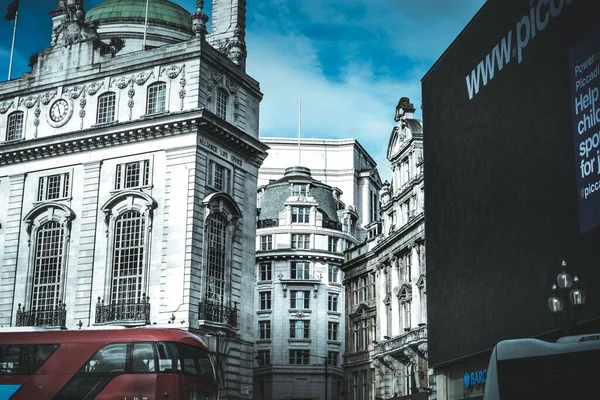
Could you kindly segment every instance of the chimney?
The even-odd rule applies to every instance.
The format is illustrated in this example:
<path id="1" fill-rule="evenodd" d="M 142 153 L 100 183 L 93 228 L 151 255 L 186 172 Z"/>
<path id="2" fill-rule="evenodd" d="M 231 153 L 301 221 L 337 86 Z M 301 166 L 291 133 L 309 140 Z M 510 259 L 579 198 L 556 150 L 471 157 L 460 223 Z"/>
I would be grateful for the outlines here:
<path id="1" fill-rule="evenodd" d="M 240 66 L 245 70 L 246 56 L 245 34 L 246 14 L 246 0 L 212 0 L 211 32 L 207 37 L 208 42 L 215 48 L 225 55 L 234 63 Z"/>

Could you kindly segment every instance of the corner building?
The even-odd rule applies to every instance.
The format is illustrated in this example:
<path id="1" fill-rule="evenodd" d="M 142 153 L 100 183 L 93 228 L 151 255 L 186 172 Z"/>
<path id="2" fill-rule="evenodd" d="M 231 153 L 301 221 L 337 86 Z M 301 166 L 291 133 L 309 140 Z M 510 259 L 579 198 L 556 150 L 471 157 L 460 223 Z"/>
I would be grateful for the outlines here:
<path id="1" fill-rule="evenodd" d="M 207 34 L 203 1 L 197 1 L 197 9 L 192 13 L 167 0 L 149 0 L 147 33 L 144 29 L 145 0 L 106 0 L 86 13 L 81 0 L 58 1 L 50 14 L 53 26 L 50 46 L 39 53 L 31 71 L 20 78 L 0 83 L 0 212 L 0 325 L 5 326 L 35 326 L 48 328 L 93 329 L 109 325 L 128 327 L 150 325 L 185 328 L 201 336 L 218 355 L 221 399 L 251 398 L 254 336 L 253 281 L 256 208 L 254 198 L 245 194 L 256 192 L 257 173 L 268 148 L 258 140 L 259 84 L 245 73 L 245 0 L 213 1 L 213 31 Z"/>
<path id="2" fill-rule="evenodd" d="M 284 176 L 260 189 L 256 247 L 256 346 L 258 367 L 254 370 L 256 399 L 341 399 L 342 379 L 341 367 L 344 348 L 344 294 L 339 268 L 343 260 L 343 250 L 357 243 L 354 234 L 358 218 L 355 212 L 340 202 L 340 190 L 324 184 L 312 178 L 310 170 L 305 167 L 290 167 L 285 170 Z"/>
<path id="3" fill-rule="evenodd" d="M 346 391 L 350 400 L 390 399 L 419 400 L 427 399 L 431 390 L 428 364 L 427 323 L 427 296 L 425 258 L 423 128 L 422 122 L 414 117 L 414 107 L 408 98 L 402 97 L 397 105 L 395 119 L 398 125 L 393 128 L 388 145 L 387 156 L 392 168 L 392 182 L 384 182 L 381 189 L 381 220 L 367 225 L 368 235 L 365 241 L 345 252 L 345 261 L 341 268 L 344 274 L 347 322 L 346 337 L 346 354 L 344 368 Z"/>

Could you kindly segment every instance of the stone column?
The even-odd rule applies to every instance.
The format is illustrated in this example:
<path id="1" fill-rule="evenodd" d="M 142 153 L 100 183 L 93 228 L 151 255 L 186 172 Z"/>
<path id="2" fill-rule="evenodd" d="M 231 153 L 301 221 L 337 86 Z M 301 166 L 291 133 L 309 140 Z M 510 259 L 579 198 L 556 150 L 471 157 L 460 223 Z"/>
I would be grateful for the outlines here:
<path id="1" fill-rule="evenodd" d="M 392 296 L 391 301 L 391 311 L 392 315 L 391 322 L 392 320 L 391 333 L 392 337 L 400 335 L 400 313 L 398 293 L 399 293 L 399 263 L 397 257 L 392 257 L 391 262 L 390 275 L 391 273 L 391 292 Z"/>
<path id="2" fill-rule="evenodd" d="M 387 294 L 386 289 L 386 277 L 387 279 L 386 266 L 384 265 L 379 265 L 379 269 L 378 274 L 379 282 L 380 304 L 377 308 L 379 316 L 380 329 L 379 331 L 380 339 L 388 335 L 387 312 L 387 307 L 384 303 L 385 298 Z"/>
<path id="3" fill-rule="evenodd" d="M 411 278 L 412 298 L 411 327 L 417 327 L 421 320 L 421 304 L 419 296 L 419 289 L 416 284 L 420 275 L 420 262 L 418 253 L 417 249 L 417 245 L 412 245 L 411 252 Z"/>

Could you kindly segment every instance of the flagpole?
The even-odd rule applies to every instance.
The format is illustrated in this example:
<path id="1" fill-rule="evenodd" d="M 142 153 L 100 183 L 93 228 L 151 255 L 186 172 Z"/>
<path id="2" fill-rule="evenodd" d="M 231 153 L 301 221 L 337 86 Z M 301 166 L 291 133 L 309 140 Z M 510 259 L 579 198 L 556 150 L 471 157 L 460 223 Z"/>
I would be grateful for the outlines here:
<path id="1" fill-rule="evenodd" d="M 143 50 L 146 50 L 146 40 L 147 32 L 148 20 L 148 16 L 149 0 L 146 0 L 145 19 L 144 31 L 143 42 Z"/>
<path id="2" fill-rule="evenodd" d="M 13 23 L 14 25 L 12 43 L 10 56 L 9 67 L 8 78 L 9 82 L 11 80 L 12 68 L 14 52 L 15 44 L 16 32 L 17 28 L 18 16 L 18 11 L 16 11 L 15 16 L 14 22 Z"/>
<path id="3" fill-rule="evenodd" d="M 301 99 L 299 96 L 298 101 L 298 166 L 301 166 Z"/>

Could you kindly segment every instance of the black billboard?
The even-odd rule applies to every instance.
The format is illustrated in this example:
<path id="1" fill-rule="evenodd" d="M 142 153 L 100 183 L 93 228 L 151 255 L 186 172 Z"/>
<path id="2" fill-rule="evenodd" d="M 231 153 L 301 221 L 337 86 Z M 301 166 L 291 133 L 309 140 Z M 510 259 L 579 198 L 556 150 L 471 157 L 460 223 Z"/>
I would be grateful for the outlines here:
<path id="1" fill-rule="evenodd" d="M 593 293 L 600 280 L 600 103 L 597 90 L 600 86 L 600 24 L 598 0 L 489 0 L 422 80 L 423 100 L 426 217 L 428 306 L 428 334 L 430 365 L 439 365 L 490 349 L 501 339 L 536 336 L 556 328 L 546 304 L 563 259 L 567 260 L 569 271 L 579 276 L 582 286 L 589 291 L 583 318 L 600 317 L 600 297 Z"/>

